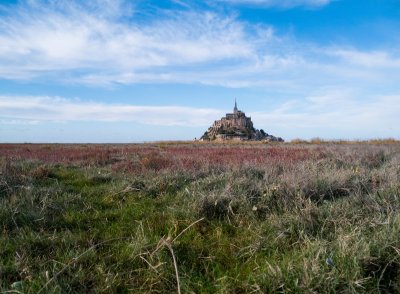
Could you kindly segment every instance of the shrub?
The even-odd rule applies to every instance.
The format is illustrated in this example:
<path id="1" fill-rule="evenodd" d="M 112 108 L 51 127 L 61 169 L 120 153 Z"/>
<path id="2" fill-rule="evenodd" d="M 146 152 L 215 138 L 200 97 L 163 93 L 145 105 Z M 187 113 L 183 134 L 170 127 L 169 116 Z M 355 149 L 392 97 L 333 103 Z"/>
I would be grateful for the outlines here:
<path id="1" fill-rule="evenodd" d="M 160 170 L 169 168 L 173 166 L 174 162 L 169 158 L 164 155 L 161 154 L 156 152 L 152 152 L 141 159 L 140 161 L 143 167 L 147 170 L 151 170 L 158 171 Z"/>
<path id="2" fill-rule="evenodd" d="M 2 165 L 0 171 L 0 195 L 8 195 L 12 193 L 18 189 L 22 185 L 27 182 L 27 178 L 21 166 L 15 164 L 7 160 Z"/>
<path id="3" fill-rule="evenodd" d="M 216 219 L 217 220 L 222 220 L 230 215 L 234 215 L 234 209 L 232 206 L 232 200 L 227 197 L 221 198 L 223 197 L 206 197 L 202 199 L 199 209 L 199 217 L 205 217 L 210 220 Z"/>
<path id="4" fill-rule="evenodd" d="M 38 180 L 40 180 L 52 177 L 54 175 L 51 170 L 51 169 L 45 166 L 42 165 L 32 170 L 30 173 L 33 179 Z"/>

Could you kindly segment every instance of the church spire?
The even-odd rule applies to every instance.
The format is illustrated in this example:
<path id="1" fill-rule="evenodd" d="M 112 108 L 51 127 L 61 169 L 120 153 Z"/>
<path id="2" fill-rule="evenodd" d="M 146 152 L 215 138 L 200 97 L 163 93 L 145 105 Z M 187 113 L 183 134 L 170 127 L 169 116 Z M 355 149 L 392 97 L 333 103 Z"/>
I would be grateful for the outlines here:
<path id="1" fill-rule="evenodd" d="M 235 102 L 234 113 L 236 113 L 238 111 L 236 98 L 235 97 Z"/>

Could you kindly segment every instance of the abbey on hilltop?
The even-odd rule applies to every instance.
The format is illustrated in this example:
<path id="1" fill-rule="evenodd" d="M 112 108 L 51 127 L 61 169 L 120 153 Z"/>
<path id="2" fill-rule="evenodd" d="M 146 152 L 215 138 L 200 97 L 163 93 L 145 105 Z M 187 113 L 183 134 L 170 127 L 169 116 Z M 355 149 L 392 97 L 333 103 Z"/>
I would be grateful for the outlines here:
<path id="1" fill-rule="evenodd" d="M 237 109 L 237 105 L 236 98 L 233 113 L 227 113 L 225 117 L 215 121 L 211 127 L 204 133 L 200 140 L 207 141 L 216 140 L 218 141 L 233 140 L 237 141 L 254 140 L 276 141 L 283 142 L 282 138 L 273 136 L 268 134 L 263 130 L 255 129 L 251 120 L 251 117 L 247 117 L 243 111 Z"/>

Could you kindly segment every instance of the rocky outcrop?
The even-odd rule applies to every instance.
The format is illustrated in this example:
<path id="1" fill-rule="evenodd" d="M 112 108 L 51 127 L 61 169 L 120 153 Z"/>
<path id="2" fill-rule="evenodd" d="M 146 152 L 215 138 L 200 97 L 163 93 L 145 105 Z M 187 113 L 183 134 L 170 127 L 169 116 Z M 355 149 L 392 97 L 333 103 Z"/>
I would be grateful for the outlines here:
<path id="1" fill-rule="evenodd" d="M 220 141 L 230 140 L 241 141 L 251 140 L 260 141 L 264 140 L 267 141 L 274 141 L 281 142 L 285 141 L 281 138 L 268 134 L 263 130 L 255 129 L 251 120 L 251 117 L 247 117 L 244 112 L 238 110 L 236 100 L 235 105 L 233 113 L 229 113 L 224 117 L 219 120 L 216 120 L 210 128 L 205 132 L 201 138 L 201 140 L 206 141 L 211 141 L 215 140 Z"/>

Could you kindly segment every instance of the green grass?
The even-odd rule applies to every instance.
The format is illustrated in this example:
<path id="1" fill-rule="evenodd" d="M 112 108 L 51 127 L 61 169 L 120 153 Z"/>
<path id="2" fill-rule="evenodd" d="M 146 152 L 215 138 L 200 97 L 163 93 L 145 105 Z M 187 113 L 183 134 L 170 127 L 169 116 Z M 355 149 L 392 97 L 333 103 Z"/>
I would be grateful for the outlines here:
<path id="1" fill-rule="evenodd" d="M 151 293 L 177 292 L 177 269 L 181 293 L 278 293 L 282 292 L 363 293 L 400 293 L 400 144 L 326 144 L 291 145 L 234 145 L 230 146 L 196 145 L 134 146 L 132 150 L 121 152 L 124 147 L 96 146 L 96 150 L 107 149 L 107 156 L 102 160 L 46 160 L 43 149 L 55 152 L 63 145 L 31 147 L 42 156 L 21 155 L 12 159 L 0 150 L 0 291 L 12 293 L 126 292 Z M 239 152 L 249 155 L 246 162 L 234 159 L 224 162 L 224 152 L 211 153 L 221 149 L 228 154 Z M 195 170 L 184 164 L 206 151 L 210 153 L 195 164 Z M 265 152 L 266 161 L 250 162 L 252 152 Z M 295 152 L 308 155 L 295 158 Z"/>

